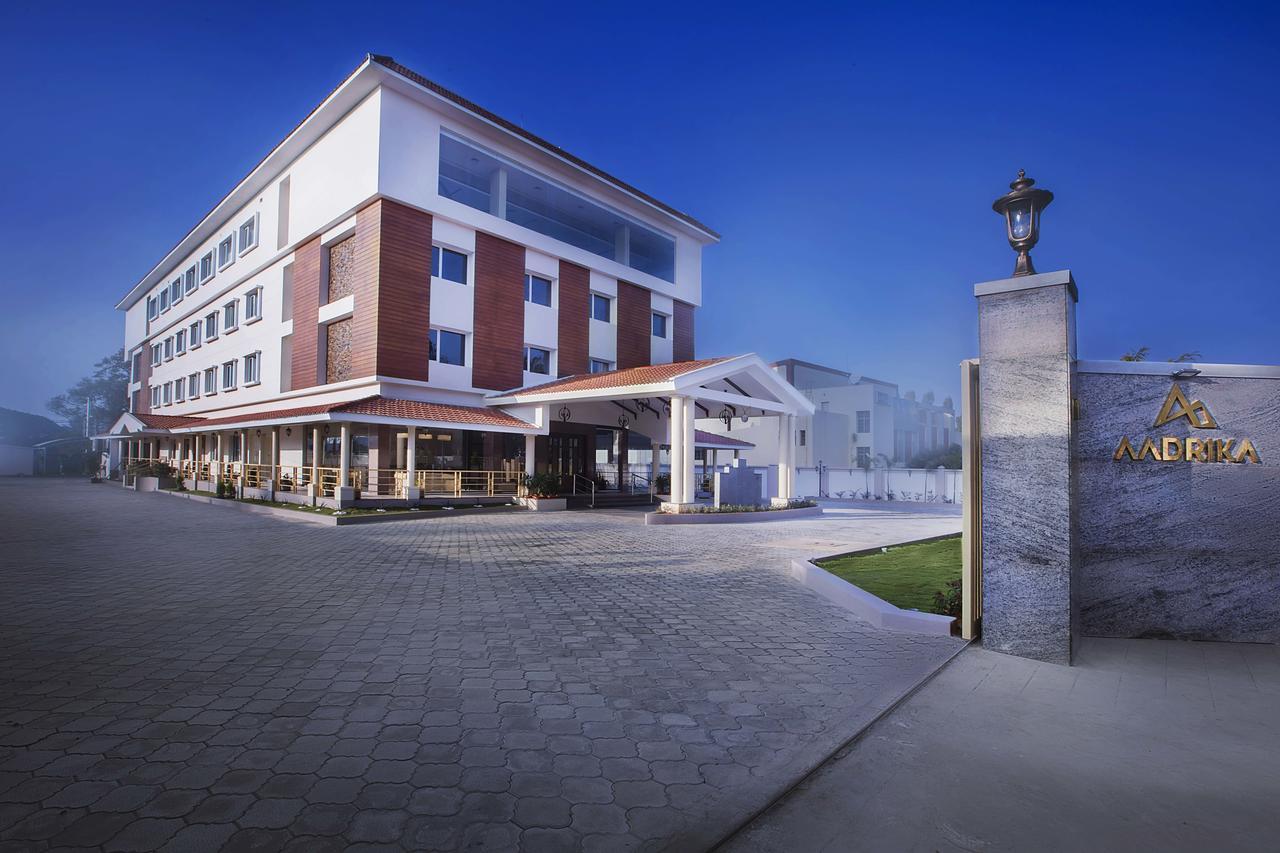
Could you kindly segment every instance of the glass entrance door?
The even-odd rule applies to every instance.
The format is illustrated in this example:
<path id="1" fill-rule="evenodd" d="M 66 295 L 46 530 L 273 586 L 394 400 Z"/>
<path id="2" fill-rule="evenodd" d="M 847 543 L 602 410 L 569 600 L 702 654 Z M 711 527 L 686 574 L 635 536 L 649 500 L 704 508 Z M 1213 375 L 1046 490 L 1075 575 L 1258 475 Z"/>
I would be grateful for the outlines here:
<path id="1" fill-rule="evenodd" d="M 563 477 L 586 474 L 586 465 L 585 444 L 581 435 L 550 435 L 548 439 L 548 472 Z"/>

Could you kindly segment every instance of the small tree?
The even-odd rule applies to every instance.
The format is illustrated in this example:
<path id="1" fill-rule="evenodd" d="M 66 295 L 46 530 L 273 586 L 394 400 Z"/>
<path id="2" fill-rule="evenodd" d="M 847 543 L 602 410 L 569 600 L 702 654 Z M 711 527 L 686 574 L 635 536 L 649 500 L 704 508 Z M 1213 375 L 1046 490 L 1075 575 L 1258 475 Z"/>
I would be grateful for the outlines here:
<path id="1" fill-rule="evenodd" d="M 123 348 L 95 362 L 93 373 L 83 378 L 65 392 L 50 399 L 46 405 L 51 412 L 65 419 L 71 429 L 78 435 L 99 434 L 106 431 L 120 414 L 127 410 L 127 393 L 129 378 L 129 364 L 125 361 Z M 86 429 L 86 402 L 91 410 L 90 419 Z"/>

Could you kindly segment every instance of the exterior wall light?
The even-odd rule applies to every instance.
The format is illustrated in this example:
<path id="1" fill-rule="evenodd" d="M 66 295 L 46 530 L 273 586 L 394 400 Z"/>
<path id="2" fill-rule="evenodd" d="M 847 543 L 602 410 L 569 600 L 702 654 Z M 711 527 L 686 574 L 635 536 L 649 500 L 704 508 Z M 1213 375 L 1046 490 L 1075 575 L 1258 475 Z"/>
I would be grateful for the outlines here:
<path id="1" fill-rule="evenodd" d="M 1010 184 L 1011 191 L 993 202 L 993 210 L 1005 218 L 1009 243 L 1018 254 L 1014 273 L 1014 277 L 1036 274 L 1028 251 L 1038 243 L 1041 213 L 1054 199 L 1053 193 L 1047 190 L 1034 188 L 1035 180 L 1025 177 L 1025 170 L 1019 170 L 1017 179 Z"/>

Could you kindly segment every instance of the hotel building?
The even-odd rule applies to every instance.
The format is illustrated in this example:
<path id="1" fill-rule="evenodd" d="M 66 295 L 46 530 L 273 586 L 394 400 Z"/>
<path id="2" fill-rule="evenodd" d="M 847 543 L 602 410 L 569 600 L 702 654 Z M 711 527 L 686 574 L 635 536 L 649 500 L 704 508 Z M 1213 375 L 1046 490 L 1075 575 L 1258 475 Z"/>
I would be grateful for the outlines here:
<path id="1" fill-rule="evenodd" d="M 755 355 L 697 359 L 695 315 L 702 302 L 701 253 L 719 237 L 706 225 L 391 60 L 371 54 L 120 300 L 131 373 L 130 408 L 111 429 L 113 468 L 156 457 L 173 463 L 193 485 L 230 480 L 247 495 L 306 502 L 497 500 L 517 495 L 528 473 L 553 472 L 570 492 L 603 490 L 652 496 L 659 448 L 670 448 L 673 503 L 692 501 L 696 418 L 749 414 L 774 418 L 783 448 L 794 447 L 794 418 L 813 406 Z M 792 458 L 784 448 L 777 461 L 785 470 Z"/>

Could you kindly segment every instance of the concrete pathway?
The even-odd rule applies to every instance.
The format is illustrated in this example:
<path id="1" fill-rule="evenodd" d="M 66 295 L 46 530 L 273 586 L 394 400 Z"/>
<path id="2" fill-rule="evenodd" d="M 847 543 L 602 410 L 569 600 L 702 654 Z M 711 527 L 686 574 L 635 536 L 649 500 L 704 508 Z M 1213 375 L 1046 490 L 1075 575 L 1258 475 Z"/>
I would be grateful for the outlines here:
<path id="1" fill-rule="evenodd" d="M 761 851 L 1033 851 L 1276 851 L 1280 846 L 1280 649 L 1275 646 L 1094 639 L 1084 643 L 1077 667 L 1041 664 L 972 647 L 964 651 L 934 679 L 721 849 L 730 853 Z"/>
<path id="2" fill-rule="evenodd" d="M 958 640 L 879 632 L 790 581 L 783 562 L 795 549 L 842 551 L 932 536 L 959 529 L 955 515 L 856 507 L 818 519 L 713 527 L 645 527 L 636 516 L 582 513 L 470 515 L 331 529 L 83 481 L 3 480 L 0 488 L 0 851 L 61 849 L 140 850 L 706 850 L 791 785 L 958 650 Z"/>

